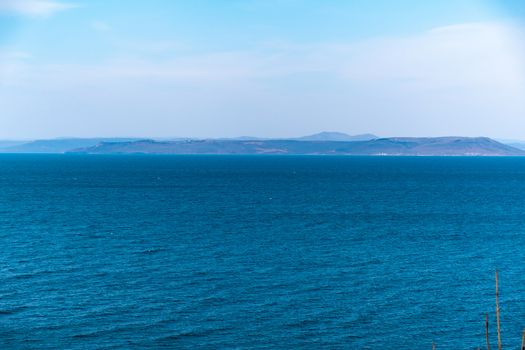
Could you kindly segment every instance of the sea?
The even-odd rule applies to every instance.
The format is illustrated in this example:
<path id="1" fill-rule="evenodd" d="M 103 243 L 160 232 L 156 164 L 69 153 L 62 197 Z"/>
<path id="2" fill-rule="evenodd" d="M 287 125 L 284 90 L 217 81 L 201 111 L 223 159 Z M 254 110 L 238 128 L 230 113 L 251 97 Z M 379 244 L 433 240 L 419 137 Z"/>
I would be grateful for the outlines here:
<path id="1" fill-rule="evenodd" d="M 293 156 L 28 155 L 0 154 L 0 349 L 433 349 L 485 349 L 485 318 L 488 313 L 490 346 L 497 349 L 495 290 L 495 271 L 499 270 L 499 301 L 501 312 L 501 338 L 505 349 L 519 349 L 525 321 L 525 157 L 383 157 Z"/>

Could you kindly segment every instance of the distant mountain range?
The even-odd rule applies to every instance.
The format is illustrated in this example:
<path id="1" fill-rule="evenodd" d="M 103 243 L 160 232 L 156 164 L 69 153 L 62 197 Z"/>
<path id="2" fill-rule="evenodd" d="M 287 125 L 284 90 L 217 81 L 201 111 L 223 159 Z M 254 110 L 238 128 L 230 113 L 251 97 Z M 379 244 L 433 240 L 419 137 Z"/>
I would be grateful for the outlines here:
<path id="1" fill-rule="evenodd" d="M 128 142 L 142 140 L 139 138 L 62 138 L 58 139 L 49 139 L 29 141 L 0 141 L 0 153 L 65 153 L 75 149 L 91 147 L 103 142 Z M 290 140 L 333 141 L 358 141 L 375 139 L 377 136 L 371 134 L 351 136 L 347 134 L 335 132 L 324 132 L 299 138 L 286 138 Z M 241 141 L 254 140 L 270 140 L 272 139 L 245 136 L 234 138 L 220 138 L 216 140 L 237 140 Z M 167 141 L 180 141 L 199 140 L 194 138 L 172 138 Z M 165 141 L 163 140 L 155 140 L 158 141 Z"/>
<path id="2" fill-rule="evenodd" d="M 232 138 L 219 138 L 216 140 L 239 140 L 243 141 L 260 140 L 287 140 L 310 141 L 365 141 L 379 138 L 378 136 L 371 134 L 349 135 L 344 133 L 338 132 L 322 132 L 316 134 L 299 137 L 283 138 L 264 138 L 258 137 L 244 136 Z"/>
<path id="3" fill-rule="evenodd" d="M 243 137 L 227 139 L 197 139 L 145 140 L 130 138 L 57 139 L 26 142 L 10 141 L 4 144 L 0 141 L 0 152 L 7 153 L 71 153 L 94 154 L 272 154 L 295 155 L 373 155 L 402 156 L 525 156 L 525 150 L 484 137 L 473 138 L 463 137 L 409 138 L 382 138 L 369 134 L 351 136 L 343 133 L 333 132 L 324 132 L 317 134 L 297 138 L 283 139 L 266 139 L 250 137 Z"/>
<path id="4" fill-rule="evenodd" d="M 146 140 L 126 142 L 103 142 L 95 146 L 73 150 L 72 153 L 98 154 L 270 154 L 293 155 L 364 155 L 407 156 L 525 156 L 525 151 L 508 146 L 488 138 L 441 137 L 439 138 L 383 138 L 364 141 L 310 141 L 288 140 L 199 140 L 177 141 L 162 141 Z"/>
<path id="5" fill-rule="evenodd" d="M 312 135 L 304 136 L 305 137 L 296 138 L 296 140 L 305 141 L 366 141 L 371 140 L 379 138 L 372 134 L 366 134 L 356 135 L 352 136 L 344 133 L 336 132 L 323 132 Z"/>
<path id="6" fill-rule="evenodd" d="M 19 142 L 13 141 L 5 145 L 4 146 L 0 140 L 0 153 L 65 153 L 74 149 L 94 146 L 102 142 L 123 142 L 136 141 L 140 139 L 124 138 L 90 138 L 86 139 L 78 138 L 65 138 L 62 139 L 38 140 L 26 142 Z"/>

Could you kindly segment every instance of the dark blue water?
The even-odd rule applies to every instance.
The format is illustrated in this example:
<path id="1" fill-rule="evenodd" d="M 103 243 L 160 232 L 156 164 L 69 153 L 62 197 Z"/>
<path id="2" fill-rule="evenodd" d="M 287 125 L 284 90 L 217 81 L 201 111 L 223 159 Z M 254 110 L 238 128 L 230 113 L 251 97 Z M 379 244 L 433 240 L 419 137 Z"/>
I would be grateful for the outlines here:
<path id="1" fill-rule="evenodd" d="M 503 342 L 509 348 L 519 348 L 521 331 L 525 325 L 525 158 L 418 158 L 231 156 L 137 156 L 1 155 L 0 162 L 0 349 L 156 349 L 161 348 L 184 349 L 430 349 L 434 340 L 438 349 L 472 349 L 484 345 L 484 312 L 490 313 L 493 348 L 495 344 L 494 270 L 500 268 Z"/>

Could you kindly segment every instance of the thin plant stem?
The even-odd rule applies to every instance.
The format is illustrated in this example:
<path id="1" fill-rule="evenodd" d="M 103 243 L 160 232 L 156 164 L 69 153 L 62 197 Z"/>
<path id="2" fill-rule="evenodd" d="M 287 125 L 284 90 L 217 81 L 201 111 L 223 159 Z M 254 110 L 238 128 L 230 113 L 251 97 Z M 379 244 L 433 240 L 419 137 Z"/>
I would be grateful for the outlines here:
<path id="1" fill-rule="evenodd" d="M 496 312 L 497 328 L 498 346 L 498 350 L 502 350 L 501 337 L 500 318 L 499 297 L 499 277 L 497 269 L 496 271 L 496 276 L 495 274 L 496 282 Z"/>
<path id="2" fill-rule="evenodd" d="M 490 350 L 491 348 L 490 349 L 489 332 L 489 316 L 487 312 L 485 320 L 485 330 L 486 340 L 487 350 Z"/>

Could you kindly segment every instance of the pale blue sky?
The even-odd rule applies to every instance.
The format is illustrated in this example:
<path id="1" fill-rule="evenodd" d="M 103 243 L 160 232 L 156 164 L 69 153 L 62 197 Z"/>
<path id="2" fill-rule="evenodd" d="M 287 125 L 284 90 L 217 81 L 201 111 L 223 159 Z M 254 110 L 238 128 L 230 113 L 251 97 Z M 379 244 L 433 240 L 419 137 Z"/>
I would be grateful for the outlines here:
<path id="1" fill-rule="evenodd" d="M 517 0 L 398 0 L 68 0 L 0 0 L 0 138 L 19 139 L 70 136 L 212 137 L 248 135 L 273 137 L 302 135 L 325 130 L 335 130 L 353 134 L 370 132 L 384 136 L 486 135 L 496 137 L 525 139 L 525 56 L 524 33 L 525 3 Z"/>

